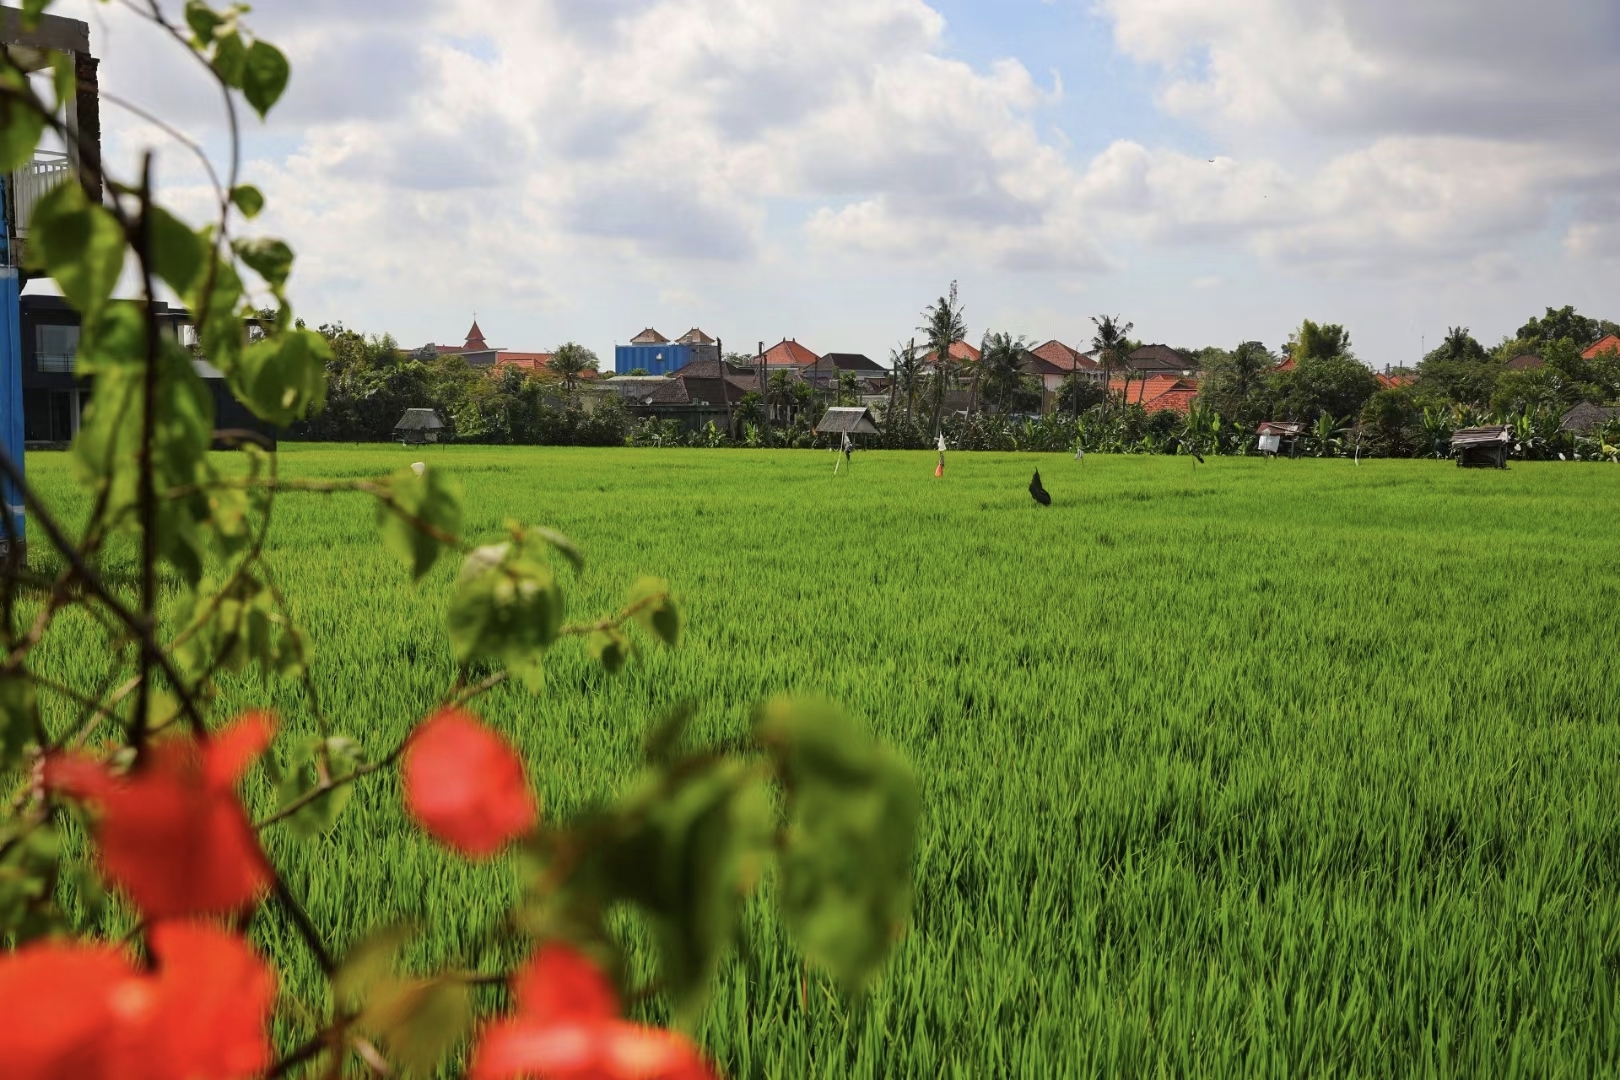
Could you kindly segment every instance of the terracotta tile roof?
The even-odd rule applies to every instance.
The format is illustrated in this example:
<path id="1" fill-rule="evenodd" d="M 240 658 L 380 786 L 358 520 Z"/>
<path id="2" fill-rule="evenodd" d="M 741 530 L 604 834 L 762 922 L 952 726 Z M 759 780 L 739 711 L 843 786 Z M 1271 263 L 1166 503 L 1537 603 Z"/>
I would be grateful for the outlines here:
<path id="1" fill-rule="evenodd" d="M 1054 339 L 1034 348 L 1029 351 L 1062 372 L 1100 370 L 1100 365 L 1090 357 Z"/>
<path id="2" fill-rule="evenodd" d="M 1169 408 L 1181 412 L 1186 412 L 1198 390 L 1196 381 L 1167 375 L 1155 375 L 1143 380 L 1132 380 L 1126 400 L 1132 404 L 1140 404 L 1149 412 Z M 1110 391 L 1117 393 L 1125 390 L 1125 381 L 1121 376 L 1110 380 Z"/>
<path id="3" fill-rule="evenodd" d="M 1295 361 L 1292 357 L 1288 357 L 1273 370 L 1276 372 L 1281 372 L 1292 371 L 1297 366 Z"/>
<path id="4" fill-rule="evenodd" d="M 489 348 L 475 318 L 467 335 L 464 351 L 483 351 Z"/>
<path id="5" fill-rule="evenodd" d="M 767 367 L 802 367 L 814 363 L 820 357 L 794 340 L 785 339 L 766 350 L 764 354 Z"/>
<path id="6" fill-rule="evenodd" d="M 1620 351 L 1620 335 L 1609 334 L 1585 350 L 1582 355 L 1587 359 L 1594 359 L 1600 354 L 1611 349 Z"/>
<path id="7" fill-rule="evenodd" d="M 699 328 L 694 327 L 675 341 L 677 344 L 696 345 L 714 345 L 716 341 Z"/>
<path id="8" fill-rule="evenodd" d="M 1394 389 L 1414 384 L 1416 380 L 1416 376 L 1408 374 L 1391 374 L 1375 373 L 1375 377 L 1382 388 Z"/>
<path id="9" fill-rule="evenodd" d="M 647 328 L 631 339 L 629 343 L 633 345 L 666 344 L 670 343 L 667 338 L 653 328 Z"/>
<path id="10" fill-rule="evenodd" d="M 1545 360 L 1536 354 L 1521 354 L 1508 362 L 1505 366 L 1506 370 L 1527 370 L 1544 366 Z"/>
<path id="11" fill-rule="evenodd" d="M 1188 414 L 1198 393 L 1197 388 L 1182 388 L 1171 390 L 1149 402 L 1145 407 L 1148 412 L 1173 411 L 1184 415 Z"/>
<path id="12" fill-rule="evenodd" d="M 964 340 L 959 340 L 951 345 L 948 351 L 950 357 L 960 363 L 977 363 L 981 358 L 981 351 Z M 936 354 L 932 351 L 928 351 L 922 358 L 923 364 L 930 364 L 934 362 Z"/>
<path id="13" fill-rule="evenodd" d="M 545 365 L 553 358 L 553 354 L 541 353 L 529 353 L 506 351 L 499 351 L 494 367 L 498 369 L 504 367 L 516 367 L 535 372 L 546 370 Z"/>

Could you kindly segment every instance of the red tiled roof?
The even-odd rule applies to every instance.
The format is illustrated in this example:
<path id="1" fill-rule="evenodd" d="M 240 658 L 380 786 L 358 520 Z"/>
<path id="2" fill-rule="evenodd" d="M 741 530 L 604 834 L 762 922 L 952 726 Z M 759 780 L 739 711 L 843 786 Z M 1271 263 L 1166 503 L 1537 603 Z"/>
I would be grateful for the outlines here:
<path id="1" fill-rule="evenodd" d="M 975 363 L 981 359 L 981 351 L 964 340 L 959 340 L 951 345 L 948 351 L 950 357 L 960 363 Z M 928 364 L 934 362 L 936 354 L 930 351 L 922 357 L 923 363 Z"/>
<path id="2" fill-rule="evenodd" d="M 463 351 L 478 352 L 487 350 L 487 343 L 475 319 L 468 333 Z"/>
<path id="3" fill-rule="evenodd" d="M 1133 404 L 1140 404 L 1149 412 L 1168 408 L 1185 413 L 1199 390 L 1195 381 L 1166 375 L 1154 375 L 1145 380 L 1132 380 L 1126 401 Z M 1125 381 L 1121 376 L 1110 380 L 1110 391 L 1116 393 L 1125 390 Z"/>
<path id="4" fill-rule="evenodd" d="M 819 359 L 818 355 L 793 340 L 785 339 L 766 350 L 764 356 L 767 367 L 801 367 L 813 364 Z"/>
<path id="5" fill-rule="evenodd" d="M 1145 407 L 1148 412 L 1173 411 L 1184 415 L 1188 414 L 1198 393 L 1197 388 L 1180 388 L 1171 390 L 1148 402 Z"/>
<path id="6" fill-rule="evenodd" d="M 1416 382 L 1416 376 L 1408 374 L 1391 374 L 1375 373 L 1375 376 L 1381 387 L 1388 389 L 1394 389 L 1410 385 Z"/>
<path id="7" fill-rule="evenodd" d="M 1293 370 L 1297 364 L 1291 356 L 1277 366 L 1274 370 L 1277 372 L 1284 372 Z"/>
<path id="8" fill-rule="evenodd" d="M 1600 354 L 1610 349 L 1620 352 L 1620 335 L 1610 333 L 1583 352 L 1583 357 L 1587 359 L 1594 359 Z"/>
<path id="9" fill-rule="evenodd" d="M 1031 353 L 1064 372 L 1100 370 L 1100 365 L 1084 354 L 1054 339 L 1030 350 Z"/>
<path id="10" fill-rule="evenodd" d="M 494 367 L 517 367 L 532 371 L 538 371 L 544 369 L 545 365 L 552 359 L 554 354 L 501 351 L 497 353 L 497 358 Z"/>

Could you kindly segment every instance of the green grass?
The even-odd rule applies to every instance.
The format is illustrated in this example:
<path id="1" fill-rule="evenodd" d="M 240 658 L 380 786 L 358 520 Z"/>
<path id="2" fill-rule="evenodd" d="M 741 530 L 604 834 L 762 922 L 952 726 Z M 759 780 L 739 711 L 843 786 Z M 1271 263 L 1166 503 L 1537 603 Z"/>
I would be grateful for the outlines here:
<path id="1" fill-rule="evenodd" d="M 747 912 L 744 950 L 726 964 L 699 1035 L 733 1077 L 1245 1076 L 1591 1076 L 1620 1070 L 1620 585 L 1615 527 L 1620 470 L 1551 463 L 1483 473 L 1436 462 L 1215 460 L 1195 472 L 1186 459 L 953 454 L 940 482 L 930 453 L 857 454 L 852 475 L 834 477 L 828 453 L 287 446 L 282 465 L 293 476 L 373 475 L 426 456 L 464 480 L 470 534 L 494 534 L 507 517 L 563 528 L 592 560 L 570 595 L 575 616 L 609 611 L 640 572 L 668 577 L 688 612 L 685 643 L 609 679 L 569 643 L 553 652 L 544 696 L 500 687 L 482 711 L 523 748 L 550 817 L 565 817 L 627 781 L 647 723 L 677 700 L 702 702 L 700 735 L 740 733 L 754 704 L 783 691 L 830 695 L 911 758 L 925 792 L 913 927 L 865 1001 L 844 1002 L 818 977 L 802 1007 L 799 964 L 765 901 Z M 417 589 L 382 551 L 363 497 L 291 496 L 280 502 L 270 558 L 319 649 L 317 686 L 328 715 L 374 750 L 392 747 L 453 676 L 442 624 L 454 568 L 442 565 Z M 302 847 L 274 834 L 270 852 L 339 949 L 376 922 L 415 916 L 433 927 L 413 960 L 449 959 L 516 895 L 510 864 L 467 866 L 407 826 L 392 776 L 367 781 L 334 835 Z M 315 970 L 289 929 L 268 911 L 255 929 L 302 995 Z M 71 503 L 66 458 L 33 455 L 30 473 L 52 499 Z M 95 668 L 93 637 L 47 656 L 67 675 Z M 312 724 L 300 692 L 281 687 L 268 694 L 295 730 Z M 1023 490 L 1035 465 L 1056 501 L 1042 511 Z M 230 687 L 236 702 L 263 701 L 267 693 L 248 680 Z M 638 972 L 651 962 L 635 936 Z"/>

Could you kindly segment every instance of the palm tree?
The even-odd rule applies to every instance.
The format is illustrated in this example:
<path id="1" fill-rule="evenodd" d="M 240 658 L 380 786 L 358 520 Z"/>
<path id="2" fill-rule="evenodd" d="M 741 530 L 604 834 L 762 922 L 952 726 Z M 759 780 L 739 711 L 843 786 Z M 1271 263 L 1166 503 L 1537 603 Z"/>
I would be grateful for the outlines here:
<path id="1" fill-rule="evenodd" d="M 1125 348 L 1129 335 L 1134 329 L 1134 324 L 1122 322 L 1118 315 L 1091 316 L 1096 330 L 1092 340 L 1092 345 L 1103 368 L 1105 387 L 1111 384 L 1111 376 L 1116 367 L 1125 366 L 1126 372 L 1122 410 L 1128 403 L 1130 370 L 1126 363 Z"/>
<path id="2" fill-rule="evenodd" d="M 1022 385 L 1028 360 L 1028 344 L 1022 336 L 1016 338 L 1005 332 L 987 334 L 984 340 L 980 362 L 976 366 L 976 382 L 983 390 L 985 399 L 997 412 L 1004 413 Z"/>
<path id="3" fill-rule="evenodd" d="M 902 353 L 890 358 L 895 365 L 896 376 L 900 392 L 905 402 L 908 425 L 912 422 L 917 398 L 921 383 L 923 360 L 914 339 L 910 339 Z"/>
<path id="4" fill-rule="evenodd" d="M 573 342 L 569 342 L 558 347 L 551 359 L 546 362 L 546 367 L 561 378 L 566 391 L 572 394 L 585 371 L 597 371 L 599 367 L 599 360 L 592 350 Z"/>
<path id="5" fill-rule="evenodd" d="M 923 325 L 918 328 L 934 355 L 934 369 L 932 385 L 933 409 L 932 425 L 938 434 L 940 430 L 947 386 L 953 380 L 955 364 L 950 354 L 951 345 L 966 338 L 967 329 L 958 298 L 957 282 L 953 281 L 947 295 L 925 309 Z"/>

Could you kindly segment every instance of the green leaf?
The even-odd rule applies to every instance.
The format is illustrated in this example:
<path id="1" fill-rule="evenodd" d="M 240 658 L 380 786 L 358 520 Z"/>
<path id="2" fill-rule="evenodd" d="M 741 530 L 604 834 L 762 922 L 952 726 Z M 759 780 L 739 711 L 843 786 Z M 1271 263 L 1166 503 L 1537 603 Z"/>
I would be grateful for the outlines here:
<path id="1" fill-rule="evenodd" d="M 433 1076 L 436 1067 L 471 1027 L 473 1017 L 470 992 L 465 983 L 451 979 L 391 979 L 384 980 L 373 989 L 358 1023 L 360 1028 L 381 1041 L 388 1060 L 404 1069 L 406 1075 Z"/>
<path id="2" fill-rule="evenodd" d="M 151 258 L 155 272 L 181 296 L 186 295 L 194 286 L 203 268 L 206 252 L 203 242 L 193 231 L 160 207 L 152 206 L 147 213 L 151 240 Z"/>
<path id="3" fill-rule="evenodd" d="M 260 418 L 283 427 L 317 410 L 324 404 L 326 392 L 326 362 L 331 359 L 330 344 L 318 333 L 304 328 L 278 332 L 252 343 L 242 350 L 239 360 L 226 374 L 238 399 Z"/>
<path id="4" fill-rule="evenodd" d="M 335 1005 L 346 1012 L 355 1013 L 361 1009 L 372 990 L 392 972 L 395 954 L 416 935 L 416 929 L 408 925 L 392 925 L 374 930 L 348 953 L 331 982 Z"/>
<path id="5" fill-rule="evenodd" d="M 22 0 L 22 11 L 21 26 L 26 31 L 32 31 L 38 28 L 41 16 L 53 0 Z"/>
<path id="6" fill-rule="evenodd" d="M 583 571 L 585 564 L 584 555 L 570 538 L 558 531 L 544 527 L 535 527 L 529 531 L 531 535 L 538 538 L 567 559 L 577 573 Z"/>
<path id="7" fill-rule="evenodd" d="M 677 750 L 698 710 L 688 701 L 678 705 L 659 721 L 649 733 L 645 743 L 643 757 L 648 764 L 658 766 L 670 764 L 674 760 Z"/>
<path id="8" fill-rule="evenodd" d="M 682 619 L 678 609 L 669 595 L 669 586 L 665 580 L 649 577 L 641 577 L 632 589 L 627 606 L 637 608 L 635 618 L 646 630 L 667 646 L 676 646 L 682 627 Z"/>
<path id="9" fill-rule="evenodd" d="M 241 84 L 244 95 L 262 119 L 280 98 L 286 87 L 290 74 L 289 64 L 279 49 L 263 41 L 255 41 L 246 54 Z"/>
<path id="10" fill-rule="evenodd" d="M 256 218 L 263 209 L 264 198 L 259 189 L 252 185 L 240 184 L 231 189 L 231 200 L 246 218 L 251 219 Z"/>
<path id="11" fill-rule="evenodd" d="M 138 521 L 143 402 L 146 391 L 146 339 L 143 306 L 130 300 L 108 303 L 96 317 L 86 319 L 79 352 L 80 371 L 94 376 L 96 391 L 86 409 L 72 450 L 79 480 L 105 500 L 106 519 L 115 530 L 134 531 Z M 157 360 L 157 413 L 151 460 L 158 491 L 202 483 L 211 477 L 208 455 L 213 427 L 213 399 L 183 348 L 166 336 L 160 336 Z M 192 586 L 200 579 L 204 541 L 198 525 L 209 515 L 210 501 L 200 492 L 191 497 L 159 500 L 155 534 L 160 555 Z"/>
<path id="12" fill-rule="evenodd" d="M 515 670 L 534 663 L 556 638 L 563 615 L 563 596 L 549 567 L 530 558 L 511 543 L 478 548 L 465 560 L 449 610 L 449 630 L 452 647 L 459 662 L 466 664 L 482 659 L 498 660 Z"/>
<path id="13" fill-rule="evenodd" d="M 37 738 L 37 707 L 33 682 L 24 674 L 19 672 L 0 677 L 0 772 L 10 769 L 20 761 L 25 748 Z"/>
<path id="14" fill-rule="evenodd" d="M 394 975 L 396 957 L 400 949 L 416 936 L 414 928 L 408 926 L 393 926 L 373 933 L 350 952 L 332 979 L 333 997 L 338 1008 L 356 1017 L 356 1026 L 382 1042 L 390 1060 L 415 1075 L 432 1075 L 434 1069 L 469 1028 L 472 1018 L 470 997 L 466 984 L 454 979 L 405 979 Z"/>
<path id="15" fill-rule="evenodd" d="M 769 800 L 749 764 L 733 760 L 670 775 L 632 814 L 638 827 L 604 850 L 603 873 L 614 898 L 638 904 L 650 917 L 661 958 L 660 975 L 671 997 L 677 1021 L 689 1026 L 701 1011 L 721 957 L 734 941 L 742 904 L 756 882 L 762 856 L 768 851 L 772 829 Z"/>
<path id="16" fill-rule="evenodd" d="M 616 628 L 592 631 L 587 640 L 587 651 L 593 661 L 601 663 L 609 675 L 617 674 L 623 667 L 629 655 L 630 643 L 623 633 Z"/>
<path id="17" fill-rule="evenodd" d="M 30 223 L 25 255 L 31 268 L 43 270 L 53 278 L 69 301 L 88 320 L 94 317 L 110 296 L 123 269 L 126 248 L 124 233 L 109 210 L 89 202 L 79 184 L 70 182 L 57 185 L 37 203 Z"/>
<path id="18" fill-rule="evenodd" d="M 841 714 L 828 707 L 776 701 L 766 708 L 755 736 L 774 758 L 787 791 L 788 833 L 780 854 L 781 879 L 780 900 L 786 923 L 808 958 L 826 968 L 849 989 L 858 991 L 882 964 L 893 941 L 905 925 L 910 910 L 912 861 L 919 807 L 918 792 L 909 767 Z"/>
<path id="19" fill-rule="evenodd" d="M 324 746 L 331 779 L 335 783 L 350 777 L 367 760 L 359 743 L 345 736 L 335 735 L 325 739 L 313 738 L 294 745 L 272 779 L 278 793 L 278 811 L 309 795 L 319 787 L 318 756 Z M 353 784 L 339 784 L 301 807 L 285 820 L 295 836 L 304 839 L 329 834 L 352 797 Z"/>
<path id="20" fill-rule="evenodd" d="M 384 483 L 393 497 L 393 507 L 380 499 L 377 504 L 377 518 L 385 546 L 399 557 L 411 571 L 415 580 L 419 580 L 431 569 L 444 545 L 421 525 L 458 540 L 462 526 L 462 499 L 460 485 L 436 467 L 428 466 L 419 477 L 409 466 L 389 476 Z"/>
<path id="21" fill-rule="evenodd" d="M 236 241 L 234 247 L 237 254 L 245 263 L 263 278 L 278 296 L 290 273 L 294 259 L 293 251 L 283 241 L 269 238 L 257 238 Z"/>
<path id="22" fill-rule="evenodd" d="M 242 282 L 233 264 L 221 256 L 216 248 L 207 253 L 203 272 L 199 276 L 195 286 L 185 297 L 187 305 L 198 319 L 198 338 L 204 358 L 228 376 L 232 375 L 240 364 L 246 333 L 244 323 L 238 309 L 243 293 Z"/>
<path id="23" fill-rule="evenodd" d="M 194 43 L 205 48 L 213 39 L 216 30 L 225 20 L 201 0 L 188 0 L 185 6 L 185 19 L 194 35 Z"/>
<path id="24" fill-rule="evenodd" d="M 246 68 L 247 52 L 239 32 L 232 32 L 216 38 L 214 52 L 211 62 L 212 68 L 226 85 L 238 89 L 242 88 Z"/>
<path id="25" fill-rule="evenodd" d="M 42 114 L 24 103 L 9 96 L 0 97 L 0 170 L 8 173 L 30 162 L 44 130 L 45 120 Z M 14 70 L 7 70 L 0 77 L 0 85 L 10 90 L 20 90 L 27 82 Z"/>
<path id="26" fill-rule="evenodd" d="M 76 97 L 78 86 L 74 60 L 70 54 L 62 52 L 53 52 L 49 54 L 53 75 L 53 87 L 57 104 L 59 109 Z"/>

